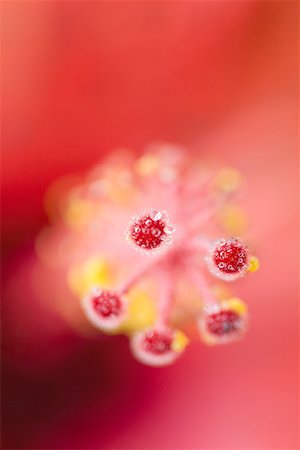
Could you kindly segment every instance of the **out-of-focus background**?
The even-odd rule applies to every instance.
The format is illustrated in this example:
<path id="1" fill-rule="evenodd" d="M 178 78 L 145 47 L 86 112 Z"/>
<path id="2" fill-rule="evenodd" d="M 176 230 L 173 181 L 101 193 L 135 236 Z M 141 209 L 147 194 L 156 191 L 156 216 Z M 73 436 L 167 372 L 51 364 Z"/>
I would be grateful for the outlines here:
<path id="1" fill-rule="evenodd" d="M 2 449 L 275 449 L 294 449 L 298 447 L 298 311 L 297 307 L 298 267 L 297 163 L 298 131 L 298 1 L 140 2 L 36 2 L 2 2 L 3 135 L 2 141 Z M 125 147 L 136 153 L 153 140 L 164 140 L 185 145 L 197 154 L 240 169 L 248 177 L 245 201 L 251 220 L 251 236 L 261 263 L 261 271 L 237 284 L 236 291 L 248 304 L 251 314 L 251 327 L 245 341 L 224 347 L 208 348 L 194 341 L 184 356 L 172 367 L 153 369 L 140 365 L 129 354 L 126 337 L 87 338 L 77 335 L 60 316 L 37 300 L 30 276 L 30 269 L 35 262 L 34 241 L 37 233 L 47 222 L 42 202 L 49 183 L 59 176 L 87 169 L 116 147 Z"/>

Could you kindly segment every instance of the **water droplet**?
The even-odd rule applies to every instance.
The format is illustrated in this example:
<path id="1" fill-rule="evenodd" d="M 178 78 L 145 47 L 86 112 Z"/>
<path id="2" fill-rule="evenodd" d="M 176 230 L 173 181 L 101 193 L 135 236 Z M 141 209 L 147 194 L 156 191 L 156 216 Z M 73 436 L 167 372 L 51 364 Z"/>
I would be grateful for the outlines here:
<path id="1" fill-rule="evenodd" d="M 157 212 L 154 218 L 154 221 L 160 221 L 158 220 L 162 219 L 163 215 L 161 212 Z"/>
<path id="2" fill-rule="evenodd" d="M 159 237 L 161 235 L 161 231 L 157 228 L 153 228 L 151 232 L 154 237 Z"/>

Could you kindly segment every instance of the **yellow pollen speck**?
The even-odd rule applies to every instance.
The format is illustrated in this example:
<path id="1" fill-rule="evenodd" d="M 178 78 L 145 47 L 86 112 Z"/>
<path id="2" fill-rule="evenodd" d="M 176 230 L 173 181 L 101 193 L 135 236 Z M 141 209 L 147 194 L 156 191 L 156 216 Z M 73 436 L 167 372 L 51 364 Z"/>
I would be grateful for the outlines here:
<path id="1" fill-rule="evenodd" d="M 112 284 L 112 271 L 110 266 L 107 261 L 103 258 L 92 258 L 82 263 L 84 264 L 74 266 L 69 270 L 67 279 L 70 289 L 77 295 L 81 297 L 85 295 L 95 286 L 106 287 L 110 287 Z"/>
<path id="2" fill-rule="evenodd" d="M 260 265 L 258 257 L 252 256 L 249 261 L 248 267 L 248 271 L 251 272 L 255 272 L 259 269 Z"/>
<path id="3" fill-rule="evenodd" d="M 129 335 L 137 331 L 139 331 L 154 325 L 156 318 L 156 310 L 155 305 L 153 301 L 149 295 L 145 291 L 140 288 L 134 288 L 127 294 L 128 304 L 128 315 L 125 321 L 120 325 L 119 331 L 123 332 Z"/>
<path id="4" fill-rule="evenodd" d="M 176 330 L 174 334 L 174 338 L 171 347 L 174 352 L 182 352 L 188 344 L 189 342 L 189 340 L 185 334 L 181 331 L 180 330 Z"/>
<path id="5" fill-rule="evenodd" d="M 67 194 L 70 190 L 70 189 L 79 184 L 81 180 L 78 176 L 72 175 L 67 175 L 69 176 L 64 176 L 52 182 L 48 188 L 45 194 L 43 202 L 44 208 L 50 220 L 56 219 L 61 216 L 62 206 Z"/>
<path id="6" fill-rule="evenodd" d="M 216 187 L 220 190 L 227 193 L 233 192 L 239 189 L 241 185 L 242 181 L 242 177 L 240 173 L 240 172 L 233 168 L 229 167 L 224 167 L 218 174 L 216 177 L 215 182 Z"/>
<path id="7" fill-rule="evenodd" d="M 244 315 L 247 314 L 248 310 L 247 306 L 243 301 L 238 298 L 231 298 L 223 302 L 223 305 L 226 309 L 230 310 L 229 309 L 235 312 L 240 315 Z"/>
<path id="8" fill-rule="evenodd" d="M 93 202 L 83 199 L 77 199 L 71 201 L 64 212 L 63 218 L 66 225 L 70 227 L 70 228 L 79 229 L 83 227 L 88 224 L 92 217 L 94 213 L 95 209 Z"/>
<path id="9" fill-rule="evenodd" d="M 133 187 L 129 185 L 128 186 L 124 186 L 115 184 L 116 185 L 112 185 L 108 193 L 108 195 L 110 199 L 118 204 L 125 205 L 130 204 L 134 196 L 135 192 Z"/>
<path id="10" fill-rule="evenodd" d="M 239 206 L 231 204 L 226 204 L 220 209 L 219 214 L 219 221 L 224 230 L 231 234 L 237 235 L 242 234 L 245 232 L 247 225 L 247 219 L 245 214 L 243 210 Z"/>
<path id="11" fill-rule="evenodd" d="M 159 168 L 159 159 L 156 155 L 152 154 L 149 153 L 144 155 L 138 159 L 135 163 L 135 169 L 137 174 L 141 176 L 150 176 L 157 172 Z"/>
<path id="12" fill-rule="evenodd" d="M 124 205 L 130 204 L 135 195 L 135 189 L 131 175 L 131 173 L 127 170 L 121 168 L 112 172 L 106 179 L 102 181 L 103 186 L 106 197 L 110 199 L 113 202 Z"/>

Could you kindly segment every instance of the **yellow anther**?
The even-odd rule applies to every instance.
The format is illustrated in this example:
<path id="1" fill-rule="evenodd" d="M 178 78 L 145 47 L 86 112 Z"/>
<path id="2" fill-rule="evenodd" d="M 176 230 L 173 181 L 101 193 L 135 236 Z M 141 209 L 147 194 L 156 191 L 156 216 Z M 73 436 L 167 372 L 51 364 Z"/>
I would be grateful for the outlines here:
<path id="1" fill-rule="evenodd" d="M 247 314 L 248 310 L 247 306 L 243 301 L 238 298 L 230 298 L 222 303 L 225 309 L 231 310 L 235 312 L 240 315 L 244 315 Z"/>
<path id="2" fill-rule="evenodd" d="M 116 184 L 116 182 L 114 186 L 113 183 L 108 192 L 108 194 L 109 198 L 114 202 L 118 204 L 125 205 L 127 205 L 131 203 L 135 195 L 135 191 L 133 187 L 129 185 L 125 186 L 121 184 Z"/>
<path id="3" fill-rule="evenodd" d="M 259 260 L 257 257 L 253 256 L 251 256 L 248 265 L 248 271 L 251 272 L 255 272 L 259 269 L 260 265 Z"/>
<path id="4" fill-rule="evenodd" d="M 171 347 L 174 352 L 182 352 L 188 344 L 189 343 L 189 339 L 187 337 L 182 331 L 178 330 L 176 330 L 174 334 L 174 337 L 172 342 Z"/>
<path id="5" fill-rule="evenodd" d="M 95 211 L 95 207 L 93 202 L 83 199 L 75 199 L 70 201 L 64 212 L 63 218 L 65 223 L 71 228 L 79 229 L 88 224 L 92 217 Z"/>
<path id="6" fill-rule="evenodd" d="M 83 264 L 71 267 L 68 274 L 68 283 L 71 290 L 77 295 L 81 297 L 87 294 L 93 286 L 106 287 L 111 287 L 112 283 L 112 270 L 108 262 L 103 258 L 91 258 L 83 263 Z"/>
<path id="7" fill-rule="evenodd" d="M 64 201 L 70 189 L 79 184 L 81 180 L 78 176 L 71 175 L 69 176 L 64 176 L 52 182 L 48 188 L 45 194 L 43 201 L 44 208 L 50 220 L 55 219 L 61 215 L 62 207 Z"/>
<path id="8" fill-rule="evenodd" d="M 126 320 L 121 325 L 119 330 L 129 335 L 137 331 L 153 326 L 156 320 L 156 311 L 155 304 L 148 294 L 143 290 L 139 288 L 133 288 L 127 296 L 128 302 L 128 315 Z"/>
<path id="9" fill-rule="evenodd" d="M 229 167 L 224 167 L 218 174 L 216 177 L 215 182 L 217 188 L 222 191 L 228 193 L 233 192 L 239 189 L 241 185 L 242 181 L 242 177 L 240 173 L 240 172 L 233 168 Z"/>
<path id="10" fill-rule="evenodd" d="M 244 233 L 246 229 L 247 225 L 247 219 L 245 214 L 243 210 L 239 206 L 231 204 L 225 204 L 219 212 L 219 219 L 220 223 L 224 230 L 233 235 L 239 235 Z"/>
<path id="11" fill-rule="evenodd" d="M 135 187 L 133 184 L 131 173 L 127 170 L 123 168 L 116 168 L 115 170 L 108 173 L 107 178 L 102 181 L 103 182 L 105 195 L 112 201 L 118 204 L 129 204 L 135 196 Z"/>
<path id="12" fill-rule="evenodd" d="M 146 176 L 144 177 L 150 176 L 154 174 L 158 171 L 159 167 L 159 157 L 153 154 L 149 153 L 140 157 L 135 163 L 135 169 L 137 174 L 141 176 Z"/>

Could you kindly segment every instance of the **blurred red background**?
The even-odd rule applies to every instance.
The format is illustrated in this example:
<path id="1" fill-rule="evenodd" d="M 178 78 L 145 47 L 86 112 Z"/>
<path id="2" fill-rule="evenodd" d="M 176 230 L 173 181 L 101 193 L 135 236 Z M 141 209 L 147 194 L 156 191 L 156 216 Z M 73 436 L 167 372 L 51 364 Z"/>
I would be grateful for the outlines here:
<path id="1" fill-rule="evenodd" d="M 298 230 L 297 198 L 298 164 L 298 2 L 224 2 L 130 2 L 19 2 L 2 3 L 3 128 L 2 139 L 2 234 L 3 249 L 2 270 L 2 397 L 3 449 L 90 449 L 94 448 L 143 449 L 186 448 L 245 449 L 298 448 L 298 261 L 297 254 Z M 42 204 L 44 194 L 50 182 L 59 176 L 76 171 L 82 172 L 116 147 L 126 147 L 136 154 L 152 140 L 165 140 L 186 145 L 193 152 L 239 168 L 248 179 L 246 204 L 251 217 L 252 235 L 262 267 L 256 277 L 238 283 L 238 294 L 248 302 L 251 313 L 251 331 L 243 342 L 231 346 L 211 349 L 194 342 L 184 357 L 172 367 L 157 370 L 141 366 L 130 357 L 125 338 L 88 339 L 76 336 L 58 316 L 38 302 L 28 274 L 35 260 L 33 241 L 38 231 L 46 222 Z"/>

